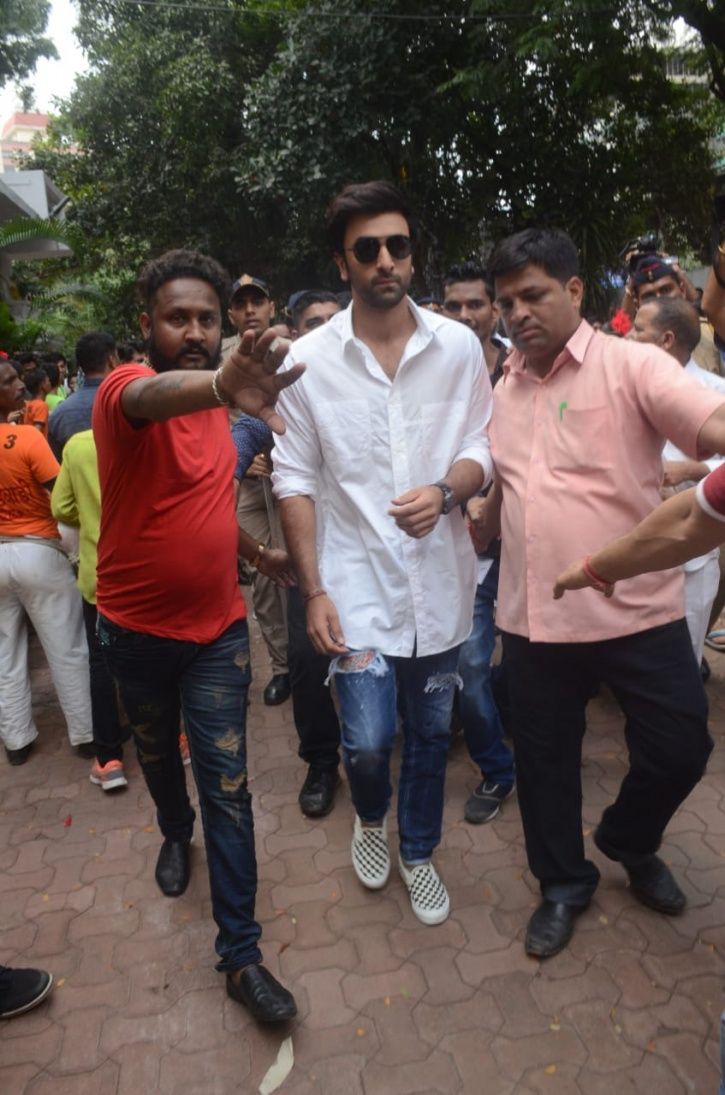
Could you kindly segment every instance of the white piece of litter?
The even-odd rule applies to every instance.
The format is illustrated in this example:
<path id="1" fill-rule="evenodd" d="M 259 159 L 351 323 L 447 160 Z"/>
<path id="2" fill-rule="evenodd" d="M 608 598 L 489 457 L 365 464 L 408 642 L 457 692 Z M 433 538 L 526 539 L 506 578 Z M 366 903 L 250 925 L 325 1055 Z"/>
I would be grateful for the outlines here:
<path id="1" fill-rule="evenodd" d="M 294 1058 L 292 1037 L 288 1036 L 281 1045 L 276 1059 L 263 1078 L 258 1090 L 260 1095 L 270 1095 L 278 1089 L 292 1070 L 294 1063 Z"/>

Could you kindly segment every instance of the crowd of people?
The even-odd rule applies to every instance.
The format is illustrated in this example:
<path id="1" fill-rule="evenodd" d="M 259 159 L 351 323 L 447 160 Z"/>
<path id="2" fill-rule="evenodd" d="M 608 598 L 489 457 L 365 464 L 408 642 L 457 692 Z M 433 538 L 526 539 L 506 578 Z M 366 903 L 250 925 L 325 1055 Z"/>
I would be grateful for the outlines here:
<path id="1" fill-rule="evenodd" d="M 245 732 L 251 668 L 243 582 L 248 584 L 271 666 L 263 703 L 291 702 L 305 772 L 298 803 L 308 818 L 323 818 L 334 806 L 342 757 L 352 800 L 351 866 L 364 888 L 383 889 L 393 868 L 386 824 L 392 800 L 391 755 L 401 728 L 397 865 L 417 920 L 432 927 L 449 916 L 450 897 L 432 859 L 441 836 L 446 765 L 452 729 L 459 725 L 479 777 L 461 812 L 471 825 L 490 822 L 517 788 L 529 865 L 542 893 L 524 938 L 527 953 L 544 959 L 564 949 L 597 886 L 599 871 L 585 853 L 582 831 L 581 756 L 586 704 L 605 682 L 623 709 L 630 768 L 593 837 L 600 852 L 623 866 L 635 897 L 661 914 L 680 914 L 686 897 L 657 852 L 669 820 L 702 776 L 710 752 L 702 648 L 725 593 L 717 556 L 725 510 L 725 249 L 719 248 L 701 303 L 677 266 L 654 253 L 635 254 L 618 315 L 604 331 L 582 319 L 583 288 L 575 245 L 562 230 L 531 228 L 499 242 L 486 265 L 462 261 L 445 273 L 441 300 L 409 298 L 418 224 L 403 194 L 385 181 L 346 186 L 327 211 L 330 248 L 347 293 L 305 289 L 290 296 L 282 323 L 268 283 L 246 273 L 231 284 L 218 262 L 192 251 L 172 251 L 148 262 L 139 278 L 141 343 L 119 346 L 106 331 L 84 334 L 74 350 L 80 385 L 71 395 L 66 359 L 0 359 L 0 730 L 9 764 L 28 763 L 36 740 L 27 661 L 28 618 L 47 657 L 73 749 L 91 760 L 90 781 L 105 793 L 125 787 L 124 742 L 131 733 L 162 836 L 155 873 L 161 893 L 176 898 L 189 884 L 194 816 L 183 767 L 189 760 L 199 793 L 220 970 L 229 995 L 263 1022 L 285 1022 L 297 1014 L 293 995 L 262 965 L 261 926 L 255 917 L 256 863 Z M 15 1015 L 45 998 L 53 981 L 44 971 L 0 968 L 0 1015 Z M 222 339 L 224 312 L 236 333 Z M 492 665 L 499 632 L 503 656 Z"/>

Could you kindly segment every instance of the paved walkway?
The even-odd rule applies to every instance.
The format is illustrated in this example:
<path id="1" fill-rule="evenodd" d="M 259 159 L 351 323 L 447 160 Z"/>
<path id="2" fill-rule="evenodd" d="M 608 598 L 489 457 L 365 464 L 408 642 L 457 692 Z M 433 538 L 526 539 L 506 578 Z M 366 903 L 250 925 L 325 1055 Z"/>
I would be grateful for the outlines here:
<path id="1" fill-rule="evenodd" d="M 332 816 L 316 824 L 302 817 L 295 802 L 303 771 L 297 758 L 290 705 L 268 710 L 259 695 L 268 673 L 256 641 L 257 676 L 249 719 L 251 789 L 254 793 L 260 880 L 258 904 L 266 963 L 295 991 L 300 1017 L 288 1030 L 261 1030 L 225 995 L 223 978 L 213 970 L 213 934 L 202 844 L 195 841 L 192 884 L 182 899 L 165 899 L 152 879 L 159 838 L 135 759 L 129 761 L 130 788 L 106 797 L 87 781 L 88 763 L 70 754 L 48 675 L 36 650 L 34 676 L 40 744 L 27 766 L 15 769 L 0 761 L 0 962 L 41 965 L 54 971 L 57 986 L 50 1000 L 28 1015 L 0 1024 L 0 1091 L 9 1095 L 224 1095 L 257 1092 L 290 1034 L 295 1065 L 279 1090 L 286 1095 L 396 1095 L 540 1093 L 599 1095 L 717 1093 L 717 1034 L 725 969 L 725 802 L 723 795 L 725 682 L 714 677 L 709 686 L 716 749 L 707 776 L 670 826 L 663 854 L 685 885 L 691 907 L 681 919 L 668 919 L 640 907 L 625 888 L 623 873 L 588 845 L 602 872 L 602 883 L 567 952 L 543 964 L 524 956 L 521 936 L 537 896 L 526 867 L 516 800 L 490 825 L 473 829 L 461 820 L 463 803 L 477 779 L 460 739 L 452 746 L 442 847 L 436 859 L 451 893 L 452 915 L 440 928 L 425 928 L 414 919 L 397 875 L 380 895 L 363 891 L 349 866 L 351 806 L 345 785 Z M 611 700 L 591 704 L 584 773 L 586 837 L 617 786 L 623 770 L 621 717 Z M 725 657 L 712 654 L 713 668 L 725 670 Z"/>

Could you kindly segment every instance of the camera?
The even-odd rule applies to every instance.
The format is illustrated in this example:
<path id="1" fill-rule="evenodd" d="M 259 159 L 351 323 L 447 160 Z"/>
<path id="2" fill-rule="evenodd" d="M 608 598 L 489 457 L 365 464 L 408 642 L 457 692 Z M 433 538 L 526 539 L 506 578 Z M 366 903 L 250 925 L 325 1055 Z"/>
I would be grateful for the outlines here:
<path id="1" fill-rule="evenodd" d="M 629 255 L 628 272 L 631 274 L 642 255 L 647 254 L 656 254 L 659 250 L 659 239 L 658 234 L 654 229 L 636 238 L 629 240 L 621 250 L 619 256 L 622 261 Z"/>

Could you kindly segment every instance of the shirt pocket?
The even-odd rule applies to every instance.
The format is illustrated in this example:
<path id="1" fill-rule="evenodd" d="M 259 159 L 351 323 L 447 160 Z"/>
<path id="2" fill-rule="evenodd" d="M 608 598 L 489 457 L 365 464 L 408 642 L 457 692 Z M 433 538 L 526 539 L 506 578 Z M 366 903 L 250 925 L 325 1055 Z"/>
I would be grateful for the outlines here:
<path id="1" fill-rule="evenodd" d="M 364 400 L 337 400 L 339 401 L 317 403 L 316 414 L 320 445 L 324 462 L 338 480 L 364 482 L 369 474 L 369 466 L 371 451 L 371 421 L 368 403 Z"/>
<path id="2" fill-rule="evenodd" d="M 546 445 L 548 467 L 553 471 L 581 474 L 611 466 L 614 440 L 611 433 L 614 427 L 608 407 L 578 409 L 562 406 L 556 419 L 552 424 Z"/>
<path id="3" fill-rule="evenodd" d="M 460 449 L 464 438 L 467 419 L 467 406 L 465 400 L 449 400 L 426 403 L 421 408 L 421 428 L 422 454 L 427 465 L 437 479 L 446 474 Z"/>

